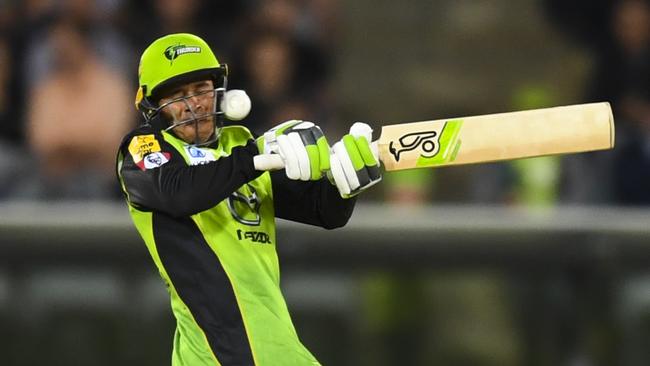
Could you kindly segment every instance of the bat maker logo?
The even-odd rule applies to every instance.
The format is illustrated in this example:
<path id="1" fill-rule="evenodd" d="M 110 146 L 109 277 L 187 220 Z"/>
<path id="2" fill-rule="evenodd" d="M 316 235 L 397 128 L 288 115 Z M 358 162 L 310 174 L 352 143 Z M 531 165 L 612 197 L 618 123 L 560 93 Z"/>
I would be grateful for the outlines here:
<path id="1" fill-rule="evenodd" d="M 460 148 L 461 144 L 460 133 L 463 123 L 462 119 L 446 120 L 439 130 L 433 125 L 430 130 L 409 133 L 402 136 L 396 142 L 392 141 L 389 144 L 389 151 L 394 157 L 396 162 L 399 162 L 402 153 L 417 150 L 419 154 L 415 162 L 415 167 L 429 167 L 436 166 L 454 161 Z"/>
<path id="2" fill-rule="evenodd" d="M 400 137 L 398 140 L 398 147 L 396 148 L 394 141 L 390 141 L 389 148 L 390 153 L 394 156 L 396 161 L 400 161 L 400 155 L 404 152 L 415 150 L 421 147 L 421 156 L 429 158 L 435 156 L 439 149 L 439 145 L 436 140 L 438 133 L 435 131 L 424 131 L 420 132 L 410 133 Z"/>

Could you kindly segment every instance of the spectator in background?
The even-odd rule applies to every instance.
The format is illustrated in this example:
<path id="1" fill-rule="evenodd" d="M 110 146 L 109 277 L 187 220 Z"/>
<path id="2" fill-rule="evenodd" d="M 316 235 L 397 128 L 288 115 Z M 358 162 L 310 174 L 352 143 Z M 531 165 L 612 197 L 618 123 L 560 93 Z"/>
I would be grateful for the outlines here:
<path id="1" fill-rule="evenodd" d="M 0 145 L 10 145 L 15 148 L 23 142 L 23 127 L 21 121 L 22 113 L 22 90 L 19 76 L 20 56 L 20 42 L 17 38 L 19 33 L 16 30 L 17 5 L 4 2 L 0 4 Z"/>
<path id="2" fill-rule="evenodd" d="M 287 39 L 277 34 L 265 34 L 251 38 L 246 46 L 244 60 L 245 89 L 249 92 L 255 108 L 249 118 L 250 122 L 249 126 L 252 131 L 259 133 L 269 128 L 286 116 L 281 110 L 286 103 L 292 103 L 294 111 L 298 113 L 292 117 L 298 119 L 309 119 L 304 110 L 308 108 L 298 94 L 298 86 L 295 77 L 294 50 Z"/>
<path id="3" fill-rule="evenodd" d="M 601 101 L 611 101 L 616 121 L 616 149 L 612 152 L 602 152 L 577 155 L 566 157 L 564 166 L 563 199 L 570 203 L 650 204 L 650 191 L 646 190 L 650 182 L 650 6 L 648 0 L 601 0 L 597 1 L 587 0 L 546 0 L 546 4 L 553 18 L 562 29 L 593 49 L 595 58 L 595 70 L 585 97 L 586 102 Z"/>
<path id="4" fill-rule="evenodd" d="M 42 29 L 47 19 L 51 17 L 52 12 L 56 5 L 56 0 L 24 0 L 21 9 L 23 21 L 34 31 Z"/>
<path id="5" fill-rule="evenodd" d="M 112 167 L 115 154 L 114 146 L 119 143 L 121 137 L 134 123 L 131 91 L 123 77 L 111 68 L 95 54 L 86 30 L 69 21 L 59 21 L 53 27 L 46 44 L 55 51 L 52 70 L 43 80 L 34 86 L 30 99 L 27 124 L 28 145 L 38 159 L 40 174 L 30 185 L 26 185 L 17 195 L 26 197 L 51 199 L 62 198 L 109 198 L 115 193 L 113 185 L 114 175 Z"/>
<path id="6" fill-rule="evenodd" d="M 318 30 L 322 29 L 323 24 L 319 23 L 319 15 L 314 11 L 320 11 L 318 7 L 308 7 L 315 1 L 277 0 L 262 0 L 258 9 L 252 18 L 254 22 L 248 32 L 255 34 L 273 33 L 285 38 L 286 42 L 291 45 L 294 68 L 295 79 L 299 81 L 303 89 L 308 89 L 312 92 L 322 89 L 331 75 L 331 56 L 327 52 L 325 43 L 326 38 L 319 35 Z"/>
<path id="7" fill-rule="evenodd" d="M 183 1 L 173 0 L 147 0 L 145 1 L 130 1 L 126 6 L 128 16 L 123 28 L 127 30 L 134 49 L 140 52 L 149 44 L 150 40 L 172 33 L 190 33 L 199 35 L 220 50 L 224 61 L 229 62 L 233 46 L 234 33 L 238 30 L 243 19 L 248 13 L 251 2 L 247 1 L 222 1 L 188 0 Z"/>
<path id="8" fill-rule="evenodd" d="M 130 72 L 135 66 L 130 56 L 133 52 L 128 46 L 122 35 L 113 27 L 113 18 L 118 9 L 112 2 L 98 2 L 94 0 L 61 0 L 48 5 L 34 6 L 25 8 L 27 18 L 36 27 L 25 30 L 27 47 L 25 58 L 26 68 L 24 72 L 24 80 L 29 90 L 50 73 L 55 63 L 54 59 L 56 50 L 51 48 L 52 44 L 48 42 L 51 23 L 60 18 L 78 24 L 84 28 L 92 42 L 89 43 L 93 50 L 103 61 L 122 74 Z"/>
<path id="9" fill-rule="evenodd" d="M 611 153 L 605 152 L 576 155 L 567 158 L 565 167 L 567 200 L 585 203 L 604 202 L 631 205 L 650 205 L 650 192 L 647 188 L 650 184 L 650 6 L 647 0 L 622 0 L 613 2 L 607 22 L 609 26 L 607 35 L 596 44 L 596 66 L 592 81 L 587 93 L 587 101 L 611 101 L 616 121 L 616 149 Z"/>
<path id="10" fill-rule="evenodd" d="M 11 102 L 11 98 L 12 92 L 10 83 L 13 70 L 13 63 L 10 54 L 10 44 L 6 38 L 0 38 L 0 135 L 3 143 L 11 143 L 16 139 L 18 125 L 15 121 L 15 107 Z"/>
<path id="11" fill-rule="evenodd" d="M 188 0 L 184 1 L 166 0 L 149 0 L 145 1 L 130 2 L 128 12 L 132 15 L 128 24 L 130 36 L 134 46 L 138 51 L 143 50 L 151 39 L 170 33 L 194 33 L 201 34 L 206 33 L 206 24 L 199 20 L 199 16 L 202 12 L 204 4 L 203 0 Z"/>
<path id="12" fill-rule="evenodd" d="M 23 148 L 24 143 L 23 102 L 23 84 L 21 78 L 21 67 L 22 47 L 20 27 L 23 23 L 16 19 L 26 20 L 20 14 L 20 5 L 15 2 L 0 2 L 0 199 L 6 199 L 20 183 L 19 178 L 25 175 L 29 168 L 27 155 Z M 22 5 L 27 6 L 34 1 L 29 1 Z"/>
<path id="13" fill-rule="evenodd" d="M 327 87 L 327 83 L 331 74 L 329 56 L 313 30 L 319 28 L 318 24 L 309 23 L 309 20 L 318 19 L 316 15 L 308 12 L 309 9 L 299 7 L 300 2 L 288 0 L 263 0 L 242 28 L 237 44 L 241 46 L 235 53 L 238 59 L 235 64 L 244 65 L 240 79 L 234 79 L 232 84 L 250 92 L 254 108 L 250 117 L 252 131 L 260 133 L 278 121 L 283 120 L 289 116 L 311 120 L 318 120 L 325 124 L 331 119 L 333 102 Z"/>
<path id="14" fill-rule="evenodd" d="M 304 9 L 299 28 L 300 33 L 308 37 L 309 40 L 316 43 L 325 50 L 329 51 L 333 51 L 339 39 L 339 31 L 340 5 L 338 0 L 309 0 L 304 3 Z"/>
<path id="15" fill-rule="evenodd" d="M 595 92 L 601 95 L 608 95 L 614 103 L 617 115 L 617 132 L 620 136 L 614 168 L 614 188 L 618 203 L 638 205 L 646 205 L 650 204 L 650 134 L 650 4 L 644 0 L 625 0 L 617 3 L 612 16 L 613 35 L 615 43 L 612 52 L 605 54 L 597 74 Z"/>
<path id="16" fill-rule="evenodd" d="M 13 73 L 13 64 L 10 49 L 10 43 L 4 38 L 0 37 L 0 199 L 4 198 L 9 195 L 18 182 L 15 175 L 26 170 L 25 158 L 25 154 L 21 151 L 19 143 L 19 136 L 22 132 L 22 127 L 18 115 L 18 106 L 13 97 L 15 94 L 12 89 L 11 80 Z"/>
<path id="17" fill-rule="evenodd" d="M 650 6 L 647 0 L 622 0 L 615 3 L 611 13 L 610 25 L 611 29 L 611 40 L 606 48 L 599 53 L 593 81 L 588 94 L 589 99 L 605 99 L 612 102 L 618 117 L 622 117 L 617 132 L 623 132 L 626 137 L 650 125 L 648 106 L 650 98 Z"/>

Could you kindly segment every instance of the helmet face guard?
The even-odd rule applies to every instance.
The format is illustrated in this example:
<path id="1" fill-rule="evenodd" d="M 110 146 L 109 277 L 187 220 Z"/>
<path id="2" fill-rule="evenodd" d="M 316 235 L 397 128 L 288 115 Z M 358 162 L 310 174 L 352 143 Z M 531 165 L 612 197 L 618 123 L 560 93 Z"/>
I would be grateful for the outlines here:
<path id="1" fill-rule="evenodd" d="M 162 99 L 158 106 L 143 113 L 146 120 L 150 122 L 157 120 L 162 121 L 161 129 L 172 133 L 187 142 L 197 146 L 207 146 L 218 140 L 224 119 L 224 113 L 221 109 L 221 103 L 226 91 L 226 79 L 224 75 L 222 85 L 211 88 L 200 88 L 191 94 L 169 100 Z M 186 126 L 190 127 L 194 131 L 188 130 Z"/>

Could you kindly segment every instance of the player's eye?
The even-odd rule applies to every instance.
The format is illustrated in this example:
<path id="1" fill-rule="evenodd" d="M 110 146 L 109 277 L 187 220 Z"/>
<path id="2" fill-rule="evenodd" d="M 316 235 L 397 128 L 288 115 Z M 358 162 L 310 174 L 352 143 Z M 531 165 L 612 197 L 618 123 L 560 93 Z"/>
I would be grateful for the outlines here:
<path id="1" fill-rule="evenodd" d="M 199 94 L 203 94 L 212 92 L 215 89 L 213 89 L 211 84 L 209 83 L 203 83 L 196 88 L 196 93 Z"/>
<path id="2" fill-rule="evenodd" d="M 212 88 L 208 87 L 209 88 L 204 88 L 196 90 L 196 92 L 192 95 L 201 98 L 209 98 L 213 96 L 214 95 L 214 91 Z"/>
<path id="3" fill-rule="evenodd" d="M 170 94 L 166 97 L 162 99 L 161 100 L 161 105 L 164 104 L 168 104 L 179 99 L 183 97 L 183 93 L 180 91 L 176 91 Z"/>

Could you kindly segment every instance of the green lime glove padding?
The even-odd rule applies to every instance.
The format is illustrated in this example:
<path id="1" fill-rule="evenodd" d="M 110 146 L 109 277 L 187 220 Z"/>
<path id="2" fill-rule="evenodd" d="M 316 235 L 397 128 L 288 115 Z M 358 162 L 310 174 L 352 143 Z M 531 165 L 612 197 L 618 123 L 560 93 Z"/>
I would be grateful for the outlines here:
<path id="1" fill-rule="evenodd" d="M 315 131 L 314 136 L 316 139 L 315 144 L 307 144 L 306 149 L 309 156 L 312 176 L 311 177 L 312 180 L 317 180 L 321 178 L 324 172 L 330 169 L 330 150 L 328 142 L 326 138 L 319 129 Z M 320 133 L 321 137 L 317 137 L 317 133 Z"/>
<path id="2" fill-rule="evenodd" d="M 360 152 L 360 149 L 355 140 L 354 136 L 348 134 L 348 135 L 343 136 L 342 140 L 344 144 L 351 161 L 354 167 L 354 169 L 358 171 L 364 168 L 366 164 L 365 163 L 363 158 Z"/>
<path id="3" fill-rule="evenodd" d="M 307 155 L 309 167 L 309 179 L 314 180 L 320 179 L 326 171 L 330 169 L 330 150 L 328 142 L 321 129 L 311 122 L 296 120 L 290 120 L 279 125 L 271 129 L 257 140 L 257 145 L 260 153 L 280 153 L 282 156 L 281 150 L 299 152 L 303 148 L 295 145 L 303 145 Z M 289 137 L 289 144 L 285 138 L 280 136 Z M 301 170 L 306 173 L 303 163 Z M 306 180 L 307 176 L 302 176 L 301 180 Z M 304 157 L 304 153 L 299 153 L 300 156 Z M 304 158 L 299 158 L 304 164 Z M 284 144 L 280 148 L 278 144 Z M 288 164 L 287 160 L 284 164 Z"/>
<path id="4" fill-rule="evenodd" d="M 381 180 L 381 173 L 378 161 L 372 151 L 370 144 L 365 136 L 355 136 L 347 133 L 333 148 L 332 161 L 332 168 L 328 176 L 333 184 L 337 186 L 343 198 L 350 198 L 358 194 Z"/>
<path id="5" fill-rule="evenodd" d="M 371 149 L 370 144 L 364 136 L 356 137 L 350 135 L 345 135 L 342 139 L 350 156 L 354 167 L 358 175 L 359 175 L 366 179 L 360 179 L 362 188 L 364 185 L 364 181 L 369 182 L 380 179 L 381 177 L 381 173 L 379 169 L 379 165 Z"/>

